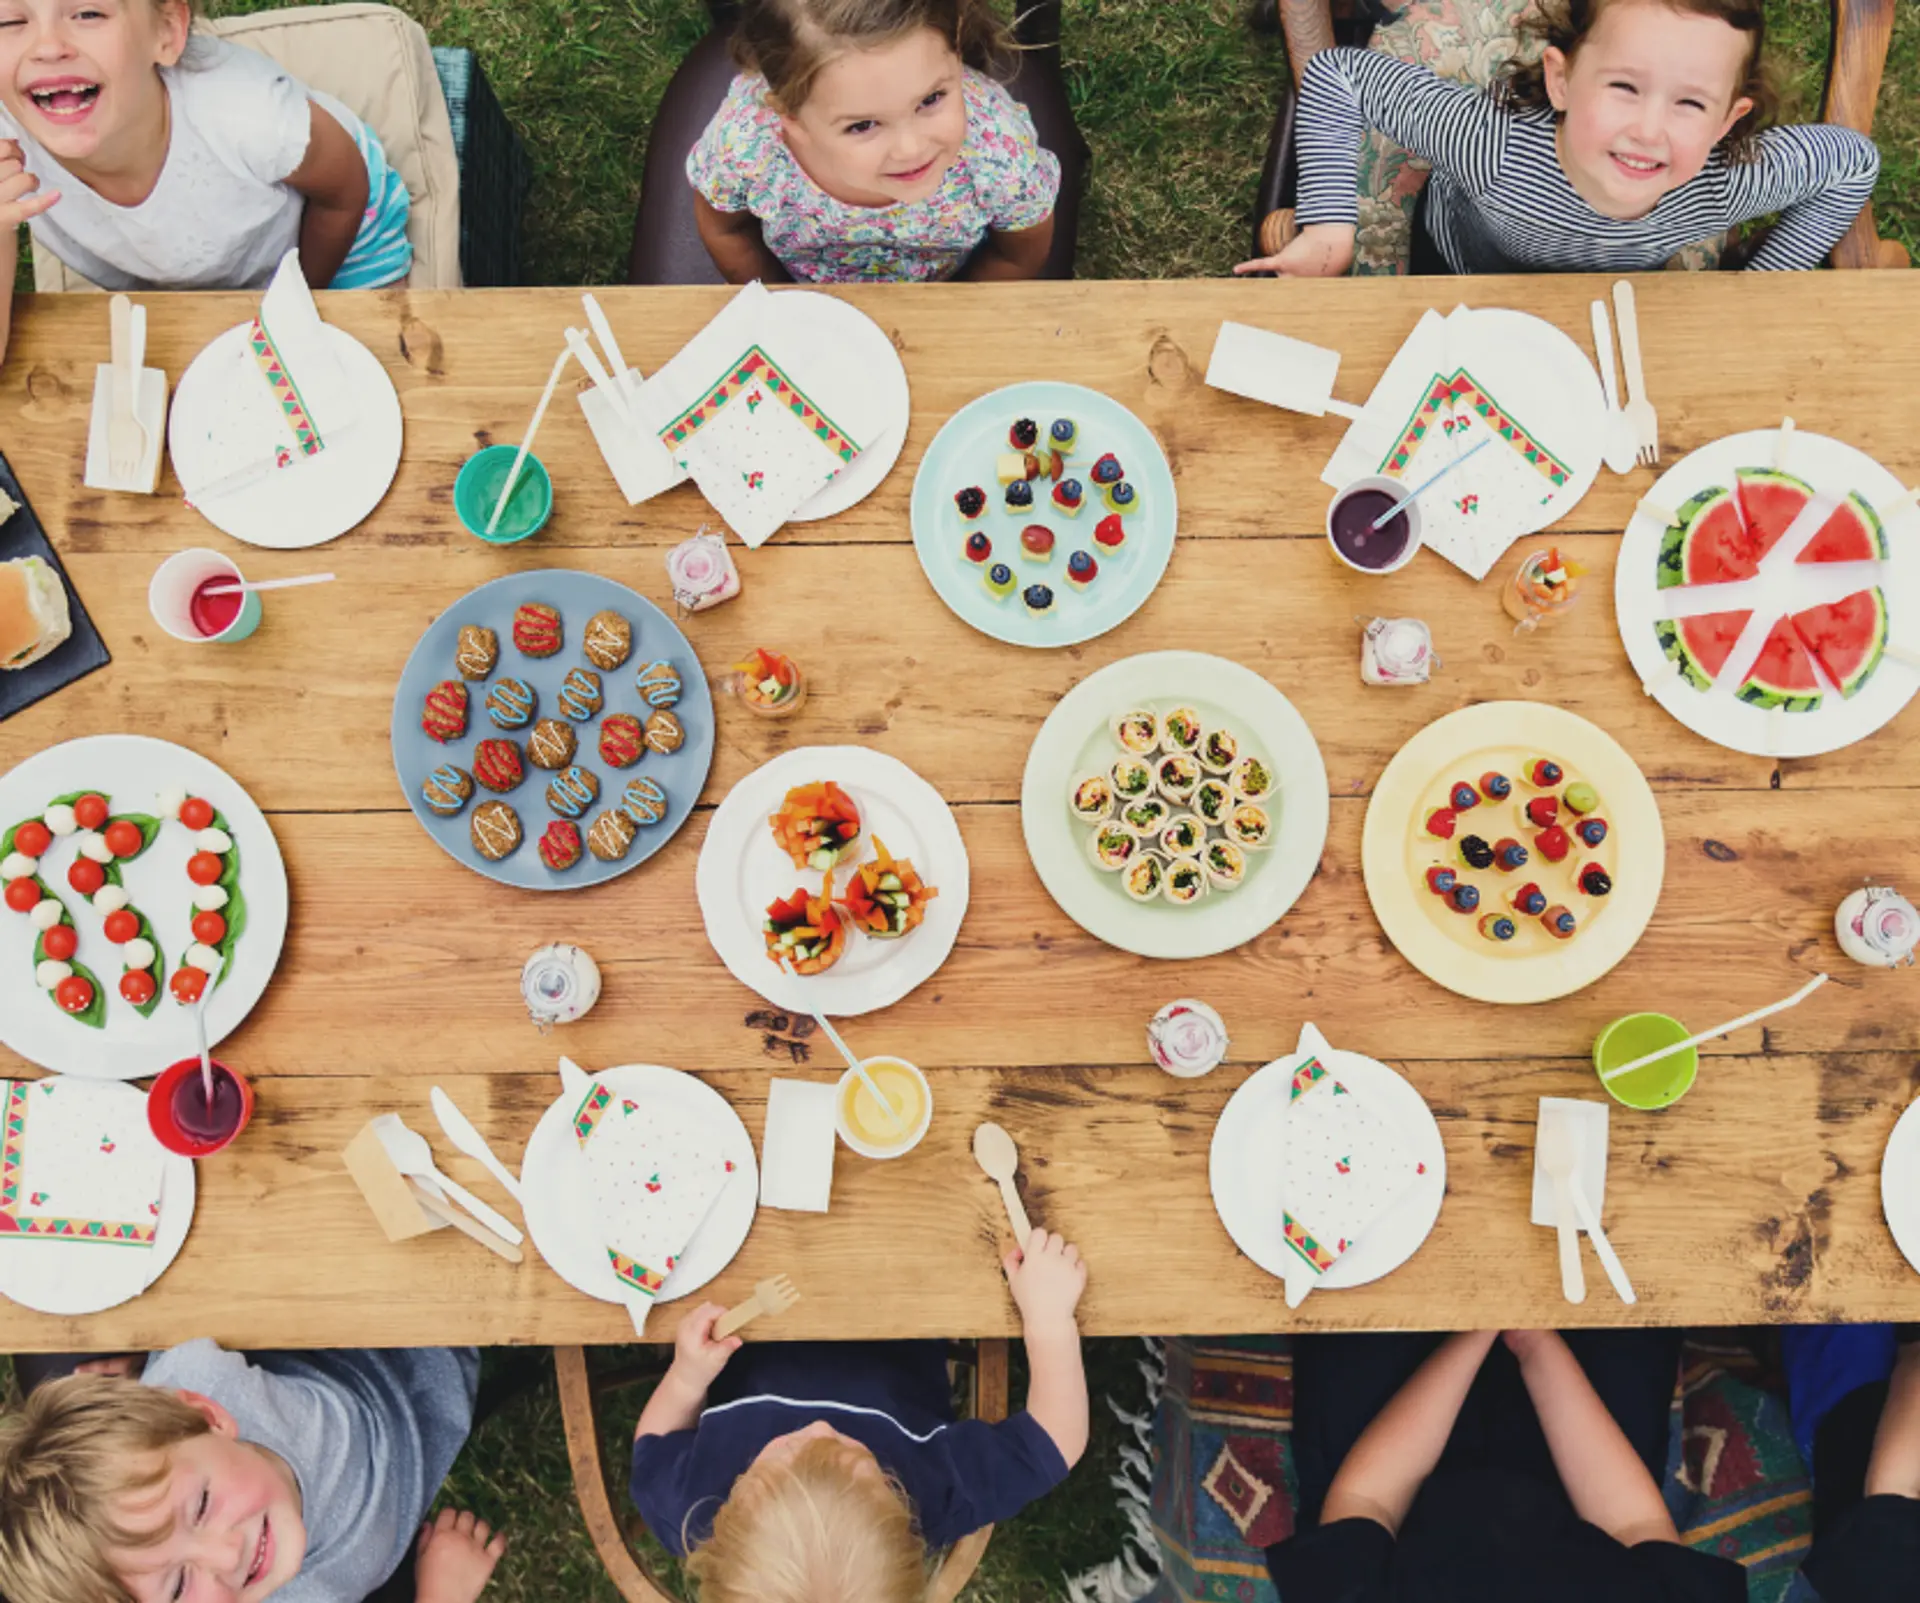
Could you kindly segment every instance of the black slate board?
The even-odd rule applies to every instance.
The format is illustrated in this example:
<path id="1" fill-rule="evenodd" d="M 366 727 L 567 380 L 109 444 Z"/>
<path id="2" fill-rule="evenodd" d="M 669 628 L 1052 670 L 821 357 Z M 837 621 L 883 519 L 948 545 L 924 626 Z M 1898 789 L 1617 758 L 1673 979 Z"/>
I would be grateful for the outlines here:
<path id="1" fill-rule="evenodd" d="M 4 456 L 0 454 L 0 487 L 20 508 L 0 525 L 0 562 L 26 556 L 41 556 L 59 575 L 66 590 L 72 626 L 72 635 L 49 655 L 22 670 L 0 671 L 0 721 L 56 692 L 112 660 L 107 649 Z"/>

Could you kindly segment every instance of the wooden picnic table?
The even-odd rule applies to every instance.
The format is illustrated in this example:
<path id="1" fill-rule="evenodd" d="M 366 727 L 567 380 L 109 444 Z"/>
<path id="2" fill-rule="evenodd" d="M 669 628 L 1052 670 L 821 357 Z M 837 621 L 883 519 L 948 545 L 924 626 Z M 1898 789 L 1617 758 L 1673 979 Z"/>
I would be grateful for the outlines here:
<path id="1" fill-rule="evenodd" d="M 1361 399 L 1424 308 L 1462 302 L 1532 310 L 1587 345 L 1595 278 L 882 287 L 847 292 L 897 343 L 912 382 L 913 420 L 900 465 L 860 506 L 743 555 L 744 596 L 686 625 L 709 669 L 764 641 L 795 653 L 813 690 L 794 724 L 757 722 L 723 698 L 712 777 L 693 821 L 643 869 L 597 889 L 555 898 L 500 888 L 448 861 L 406 811 L 387 748 L 391 696 L 404 659 L 428 622 L 472 586 L 551 564 L 595 570 L 666 603 L 663 552 L 711 516 L 692 486 L 629 510 L 568 397 L 556 402 L 538 443 L 558 486 L 551 526 L 523 548 L 488 549 L 462 532 L 450 507 L 454 472 L 479 443 L 517 438 L 579 298 L 565 289 L 322 296 L 323 310 L 386 363 L 406 413 L 406 455 L 390 493 L 362 529 L 315 553 L 236 548 L 181 503 L 170 470 L 155 498 L 93 493 L 79 482 L 94 362 L 105 358 L 106 308 L 94 297 L 20 298 L 0 391 L 0 441 L 115 656 L 111 666 L 0 725 L 0 770 L 60 739 L 119 730 L 164 735 L 220 761 L 267 810 L 289 866 L 293 914 L 277 980 L 229 1048 L 260 1094 L 255 1123 L 232 1151 L 201 1165 L 198 1212 L 184 1253 L 148 1295 L 94 1319 L 57 1321 L 0 1302 L 0 1349 L 153 1347 L 204 1334 L 236 1346 L 620 1341 L 626 1315 L 574 1293 L 532 1252 L 514 1269 L 449 1233 L 388 1246 L 341 1165 L 339 1150 L 371 1113 L 400 1110 L 458 1178 L 500 1201 L 481 1169 L 450 1152 L 427 1108 L 428 1085 L 442 1083 L 512 1162 L 558 1086 L 554 1060 L 667 1062 L 699 1073 L 731 1100 L 758 1143 L 770 1075 L 832 1076 L 832 1054 L 729 977 L 704 938 L 692 877 L 712 808 L 741 777 L 787 743 L 865 743 L 909 762 L 953 804 L 973 862 L 973 902 L 948 965 L 908 999 L 846 1032 L 932 1069 L 937 1119 L 921 1147 L 891 1165 L 840 1155 L 829 1216 L 761 1211 L 744 1250 L 710 1293 L 728 1301 L 782 1269 L 806 1292 L 780 1333 L 816 1337 L 994 1334 L 1018 1328 L 999 1275 L 1001 1204 L 968 1155 L 974 1124 L 994 1117 L 1019 1140 L 1029 1210 L 1080 1243 L 1093 1268 L 1082 1319 L 1088 1333 L 1917 1318 L 1920 1282 L 1895 1249 L 1879 1209 L 1879 1158 L 1895 1119 L 1920 1086 L 1920 980 L 1857 968 L 1836 949 L 1832 910 L 1868 874 L 1920 887 L 1920 709 L 1833 756 L 1777 763 L 1708 745 L 1641 694 L 1615 632 L 1610 584 L 1618 532 L 1654 474 L 1605 475 L 1555 533 L 1593 571 L 1586 598 L 1558 628 L 1516 640 L 1497 599 L 1506 564 L 1479 586 L 1431 556 L 1386 579 L 1346 573 L 1324 548 L 1321 468 L 1338 428 L 1209 391 L 1203 376 L 1219 322 L 1232 317 L 1341 348 L 1340 395 Z M 1133 958 L 1082 933 L 1043 892 L 1021 844 L 1018 785 L 1033 731 L 1067 688 L 1118 657 L 1174 646 L 1221 651 L 1270 678 L 1305 714 L 1327 759 L 1333 818 L 1319 873 L 1285 919 L 1240 950 L 1182 965 Z M 1606 979 L 1554 1005 L 1505 1009 L 1462 1000 L 1417 974 L 1382 937 L 1360 880 L 1359 832 L 1375 776 L 1415 730 L 1456 707 L 1511 696 L 1563 704 L 1616 735 L 1652 781 L 1668 835 L 1665 892 L 1639 947 Z M 1128 624 L 1086 645 L 1048 653 L 995 644 L 950 614 L 918 571 L 906 515 L 914 467 L 944 419 L 982 391 L 1036 377 L 1080 380 L 1127 404 L 1160 436 L 1180 487 L 1180 539 L 1164 582 Z M 1207 1147 L 1222 1104 L 1253 1068 L 1290 1050 L 1302 1020 L 1406 1073 L 1436 1113 L 1448 1153 L 1448 1199 L 1425 1248 L 1388 1279 L 1286 1310 L 1277 1284 L 1236 1252 L 1209 1201 Z M 1920 367 L 1920 275 L 1654 275 L 1639 283 L 1647 367 L 1669 462 L 1705 441 L 1793 416 L 1920 482 L 1907 379 Z M 1590 1261 L 1585 1305 L 1561 1301 L 1553 1234 L 1527 1223 L 1537 1098 L 1600 1095 L 1586 1054 L 1605 1021 L 1653 1005 L 1698 1027 L 1779 997 L 1822 968 L 1836 980 L 1798 1010 L 1710 1049 L 1692 1094 L 1659 1115 L 1613 1109 L 1606 1223 L 1643 1300 L 1624 1310 Z M 190 544 L 233 549 L 251 578 L 332 568 L 338 585 L 276 598 L 246 646 L 201 652 L 154 627 L 144 599 L 157 560 Z M 541 1036 L 521 1009 L 516 978 L 527 951 L 555 937 L 587 943 L 606 972 L 605 996 L 587 1021 Z M 721 290 L 601 290 L 629 356 L 650 373 L 724 303 Z M 1232 1061 L 1197 1083 L 1166 1078 L 1146 1058 L 1147 1016 L 1181 993 L 1211 999 L 1228 1018 Z M 1362 687 L 1356 616 L 1424 616 L 1446 665 L 1425 688 Z M 150 296 L 149 360 L 176 379 L 206 340 L 251 312 L 246 296 Z"/>

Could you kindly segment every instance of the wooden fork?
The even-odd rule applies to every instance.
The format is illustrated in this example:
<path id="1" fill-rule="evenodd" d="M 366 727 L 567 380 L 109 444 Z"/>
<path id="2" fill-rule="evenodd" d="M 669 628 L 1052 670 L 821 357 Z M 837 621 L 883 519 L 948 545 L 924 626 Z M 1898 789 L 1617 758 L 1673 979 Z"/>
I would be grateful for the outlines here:
<path id="1" fill-rule="evenodd" d="M 1619 337 L 1629 399 L 1624 415 L 1637 440 L 1639 463 L 1644 466 L 1656 466 L 1661 458 L 1656 410 L 1647 396 L 1643 371 L 1635 294 L 1631 284 L 1623 279 L 1613 287 Z"/>
<path id="2" fill-rule="evenodd" d="M 713 1335 L 717 1341 L 733 1334 L 751 1321 L 764 1315 L 778 1315 L 787 1311 L 799 1300 L 801 1295 L 788 1275 L 780 1274 L 756 1283 L 753 1296 L 727 1312 L 714 1324 Z"/>

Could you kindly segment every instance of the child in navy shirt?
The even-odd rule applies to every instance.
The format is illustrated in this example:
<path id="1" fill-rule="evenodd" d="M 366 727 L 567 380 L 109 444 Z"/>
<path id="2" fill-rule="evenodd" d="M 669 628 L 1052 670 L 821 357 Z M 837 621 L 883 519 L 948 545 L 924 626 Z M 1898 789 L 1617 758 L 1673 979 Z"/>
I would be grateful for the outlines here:
<path id="1" fill-rule="evenodd" d="M 1089 1408 L 1075 1310 L 1087 1277 L 1076 1248 L 1037 1228 L 1022 1251 L 1009 1251 L 1003 1266 L 1022 1321 L 1031 1377 L 1027 1409 L 998 1424 L 954 1420 L 943 1342 L 765 1343 L 741 1349 L 740 1338 L 712 1339 L 720 1305 L 704 1304 L 681 1320 L 672 1367 L 647 1403 L 636 1429 L 630 1490 L 650 1530 L 674 1554 L 685 1556 L 704 1603 L 784 1603 L 809 1597 L 903 1603 L 924 1593 L 927 1555 L 984 1526 L 1010 1517 L 1057 1485 L 1086 1448 Z"/>

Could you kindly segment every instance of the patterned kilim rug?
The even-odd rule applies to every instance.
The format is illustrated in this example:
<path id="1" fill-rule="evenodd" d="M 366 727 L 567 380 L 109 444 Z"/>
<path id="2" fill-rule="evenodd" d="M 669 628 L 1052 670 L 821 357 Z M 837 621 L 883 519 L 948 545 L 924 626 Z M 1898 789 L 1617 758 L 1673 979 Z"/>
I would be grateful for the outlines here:
<path id="1" fill-rule="evenodd" d="M 1114 1478 L 1134 1517 L 1135 1536 L 1126 1553 L 1072 1584 L 1074 1603 L 1278 1603 L 1261 1553 L 1293 1532 L 1295 1486 L 1289 1437 L 1293 1402 L 1290 1345 L 1286 1336 L 1211 1340 L 1180 1338 L 1148 1343 L 1158 1380 L 1151 1416 L 1128 1419 L 1142 1445 Z M 1690 1339 L 1683 1353 L 1665 1492 L 1677 1526 L 1688 1545 L 1742 1561 L 1748 1568 L 1750 1603 L 1813 1603 L 1814 1595 L 1796 1572 L 1811 1540 L 1810 1488 L 1791 1435 L 1784 1399 L 1735 1332 Z"/>

